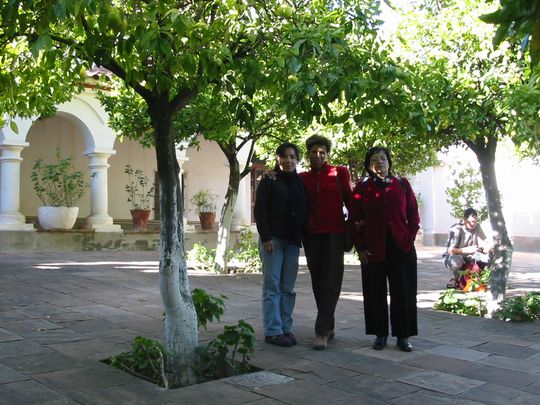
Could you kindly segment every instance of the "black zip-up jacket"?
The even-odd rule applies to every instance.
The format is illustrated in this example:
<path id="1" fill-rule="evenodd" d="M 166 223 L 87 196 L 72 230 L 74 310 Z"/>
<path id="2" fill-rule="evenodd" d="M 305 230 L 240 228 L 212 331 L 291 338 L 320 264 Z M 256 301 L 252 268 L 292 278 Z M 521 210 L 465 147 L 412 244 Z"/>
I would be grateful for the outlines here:
<path id="1" fill-rule="evenodd" d="M 307 219 L 308 207 L 305 190 L 302 182 L 299 176 L 295 173 L 278 173 L 275 179 L 264 177 L 259 184 L 257 189 L 255 206 L 254 211 L 258 232 L 262 242 L 266 242 L 270 240 L 274 237 L 287 240 L 296 245 L 300 246 L 302 231 Z"/>

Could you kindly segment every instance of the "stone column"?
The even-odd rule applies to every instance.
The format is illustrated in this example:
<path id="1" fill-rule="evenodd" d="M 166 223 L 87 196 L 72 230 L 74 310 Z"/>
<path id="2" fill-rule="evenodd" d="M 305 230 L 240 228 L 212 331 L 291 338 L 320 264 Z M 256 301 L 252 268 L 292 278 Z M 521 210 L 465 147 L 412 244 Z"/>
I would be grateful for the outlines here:
<path id="1" fill-rule="evenodd" d="M 109 169 L 108 158 L 116 151 L 98 152 L 95 151 L 87 154 L 90 161 L 89 165 L 91 177 L 91 184 L 90 188 L 91 194 L 91 214 L 86 220 L 87 227 L 93 229 L 97 232 L 122 232 L 121 226 L 113 223 L 113 218 L 108 215 L 108 167 Z"/>
<path id="2" fill-rule="evenodd" d="M 20 166 L 22 159 L 20 156 L 22 150 L 30 144 L 26 142 L 15 144 L 0 143 L 0 230 L 21 231 L 35 231 L 33 224 L 25 224 L 25 218 L 20 212 Z"/>

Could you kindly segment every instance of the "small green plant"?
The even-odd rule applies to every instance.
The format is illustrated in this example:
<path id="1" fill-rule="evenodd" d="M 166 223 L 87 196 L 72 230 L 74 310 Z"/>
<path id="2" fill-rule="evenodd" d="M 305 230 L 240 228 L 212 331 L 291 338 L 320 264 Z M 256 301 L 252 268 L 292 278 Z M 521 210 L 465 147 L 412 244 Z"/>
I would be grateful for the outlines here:
<path id="1" fill-rule="evenodd" d="M 72 207 L 82 196 L 88 185 L 85 179 L 82 171 L 74 170 L 73 157 L 68 157 L 62 158 L 60 148 L 56 148 L 56 163 L 46 163 L 41 159 L 37 159 L 34 164 L 32 169 L 31 176 L 33 187 L 44 206 L 65 207 Z"/>
<path id="2" fill-rule="evenodd" d="M 253 370 L 249 363 L 250 357 L 255 349 L 255 334 L 253 326 L 241 319 L 235 326 L 225 325 L 223 332 L 214 339 L 210 340 L 207 345 L 198 347 L 198 360 L 195 367 L 201 378 L 202 382 L 227 376 L 245 373 Z M 160 342 L 141 336 L 137 336 L 132 343 L 132 350 L 109 358 L 106 362 L 112 366 L 159 385 L 168 388 L 169 384 L 164 370 L 165 360 L 167 354 L 163 346 Z M 223 295 L 216 297 L 197 287 L 191 292 L 197 315 L 199 328 L 206 327 L 207 323 L 215 320 L 219 321 L 224 311 L 224 300 L 228 298 Z"/>
<path id="3" fill-rule="evenodd" d="M 452 170 L 453 186 L 446 189 L 446 200 L 452 208 L 452 215 L 456 218 L 461 219 L 466 208 L 471 207 L 476 209 L 478 213 L 478 217 L 479 221 L 484 221 L 488 216 L 487 207 L 483 185 L 479 171 L 470 166 L 460 167 Z"/>
<path id="4" fill-rule="evenodd" d="M 141 336 L 136 336 L 132 343 L 132 350 L 110 358 L 110 366 L 121 369 L 139 377 L 147 380 L 164 387 L 168 386 L 167 380 L 164 370 L 164 358 L 166 354 L 163 346 L 160 342 Z"/>
<path id="5" fill-rule="evenodd" d="M 155 188 L 153 185 L 149 186 L 150 182 L 147 176 L 146 177 L 141 169 L 135 169 L 130 165 L 126 165 L 125 168 L 124 173 L 128 175 L 128 182 L 125 186 L 125 190 L 128 194 L 127 202 L 131 203 L 132 209 L 137 210 L 149 210 L 151 207 L 151 200 L 154 196 Z"/>
<path id="6" fill-rule="evenodd" d="M 262 266 L 257 243 L 253 241 L 253 233 L 247 225 L 240 230 L 238 243 L 235 249 L 231 249 L 229 252 L 229 256 L 231 259 L 231 263 L 238 272 L 250 273 L 259 272 Z"/>
<path id="7" fill-rule="evenodd" d="M 256 339 L 254 329 L 250 324 L 243 320 L 239 320 L 237 325 L 225 325 L 223 332 L 214 339 L 210 341 L 206 347 L 201 347 L 199 351 L 200 361 L 200 366 L 199 373 L 206 379 L 214 379 L 221 376 L 233 374 L 234 375 L 245 373 L 251 371 L 251 367 L 249 364 L 250 356 L 254 352 Z"/>
<path id="8" fill-rule="evenodd" d="M 477 316 L 482 316 L 486 315 L 487 311 L 485 300 L 473 293 L 457 293 L 452 289 L 447 289 L 441 293 L 437 301 L 434 305 L 435 309 L 464 315 Z"/>
<path id="9" fill-rule="evenodd" d="M 195 208 L 198 215 L 204 212 L 216 212 L 217 200 L 218 195 L 213 193 L 207 189 L 203 189 L 194 194 L 191 198 L 191 202 Z"/>
<path id="10" fill-rule="evenodd" d="M 501 302 L 499 308 L 495 311 L 494 316 L 495 318 L 505 320 L 520 322 L 533 321 L 540 318 L 540 292 L 529 292 L 524 295 L 505 299 Z"/>
<path id="11" fill-rule="evenodd" d="M 218 297 L 209 294 L 204 290 L 196 287 L 192 292 L 192 298 L 195 306 L 198 322 L 198 327 L 206 329 L 207 323 L 215 320 L 219 322 L 222 315 L 223 315 L 225 306 L 224 301 L 227 297 L 222 294 Z"/>
<path id="12" fill-rule="evenodd" d="M 190 263 L 191 266 L 201 270 L 206 270 L 206 271 L 214 269 L 215 255 L 216 254 L 215 249 L 210 250 L 205 246 L 197 241 L 191 250 L 187 254 L 187 259 Z"/>

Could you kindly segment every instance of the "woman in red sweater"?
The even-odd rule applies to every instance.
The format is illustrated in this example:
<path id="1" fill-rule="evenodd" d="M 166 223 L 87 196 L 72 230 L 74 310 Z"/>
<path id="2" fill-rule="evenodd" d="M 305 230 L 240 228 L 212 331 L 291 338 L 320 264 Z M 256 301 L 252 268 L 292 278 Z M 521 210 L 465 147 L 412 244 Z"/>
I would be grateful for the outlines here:
<path id="1" fill-rule="evenodd" d="M 327 163 L 327 159 L 331 146 L 331 141 L 322 136 L 314 135 L 306 139 L 306 147 L 310 164 L 310 170 L 299 174 L 306 189 L 309 205 L 309 212 L 307 228 L 303 238 L 303 245 L 312 282 L 312 286 L 318 312 L 315 324 L 315 338 L 313 342 L 313 348 L 317 350 L 326 349 L 328 340 L 334 338 L 334 314 L 340 294 L 344 269 L 345 222 L 343 212 L 343 202 L 348 203 L 351 195 L 350 175 L 346 167 L 332 166 Z"/>
<path id="2" fill-rule="evenodd" d="M 366 334 L 377 335 L 372 349 L 381 350 L 386 346 L 389 330 L 387 295 L 387 280 L 390 293 L 390 320 L 393 336 L 397 336 L 397 346 L 404 351 L 409 352 L 413 349 L 408 337 L 417 335 L 417 310 L 416 305 L 417 283 L 417 260 L 414 242 L 419 226 L 419 217 L 416 198 L 407 179 L 393 176 L 391 172 L 392 164 L 389 150 L 381 147 L 374 147 L 367 151 L 364 162 L 364 169 L 369 174 L 368 178 L 360 181 L 355 186 L 350 206 L 349 218 L 355 230 L 353 237 L 361 262 Z"/>

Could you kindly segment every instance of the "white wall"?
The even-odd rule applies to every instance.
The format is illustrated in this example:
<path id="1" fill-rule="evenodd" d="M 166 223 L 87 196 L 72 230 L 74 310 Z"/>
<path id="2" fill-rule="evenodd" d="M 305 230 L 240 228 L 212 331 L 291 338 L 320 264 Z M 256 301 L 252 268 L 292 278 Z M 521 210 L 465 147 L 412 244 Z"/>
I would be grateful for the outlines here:
<path id="1" fill-rule="evenodd" d="M 533 165 L 531 161 L 520 161 L 514 154 L 512 145 L 508 143 L 501 143 L 498 148 L 496 158 L 496 171 L 499 190 L 501 194 L 504 215 L 509 235 L 517 245 L 516 250 L 524 243 L 528 246 L 527 250 L 540 249 L 540 188 L 536 186 L 536 179 L 540 178 L 540 167 Z M 413 177 L 412 182 L 416 192 L 420 192 L 423 205 L 420 211 L 425 244 L 441 244 L 450 226 L 457 221 L 450 214 L 451 210 L 446 200 L 446 188 L 452 185 L 451 172 L 449 163 L 457 161 L 464 166 L 469 164 L 475 168 L 479 167 L 476 157 L 470 150 L 461 148 L 452 148 L 447 155 L 440 154 L 442 165 L 429 169 Z M 492 232 L 488 220 L 481 224 L 487 233 Z"/>
<path id="2" fill-rule="evenodd" d="M 188 149 L 187 153 L 188 161 L 184 163 L 183 167 L 186 182 L 185 187 L 185 194 L 186 210 L 185 215 L 190 222 L 199 220 L 196 211 L 189 209 L 191 197 L 201 189 L 209 189 L 214 193 L 218 194 L 216 222 L 218 222 L 228 184 L 229 169 L 227 160 L 217 144 L 218 143 L 207 141 L 201 138 L 200 141 L 200 148 L 195 147 Z"/>

